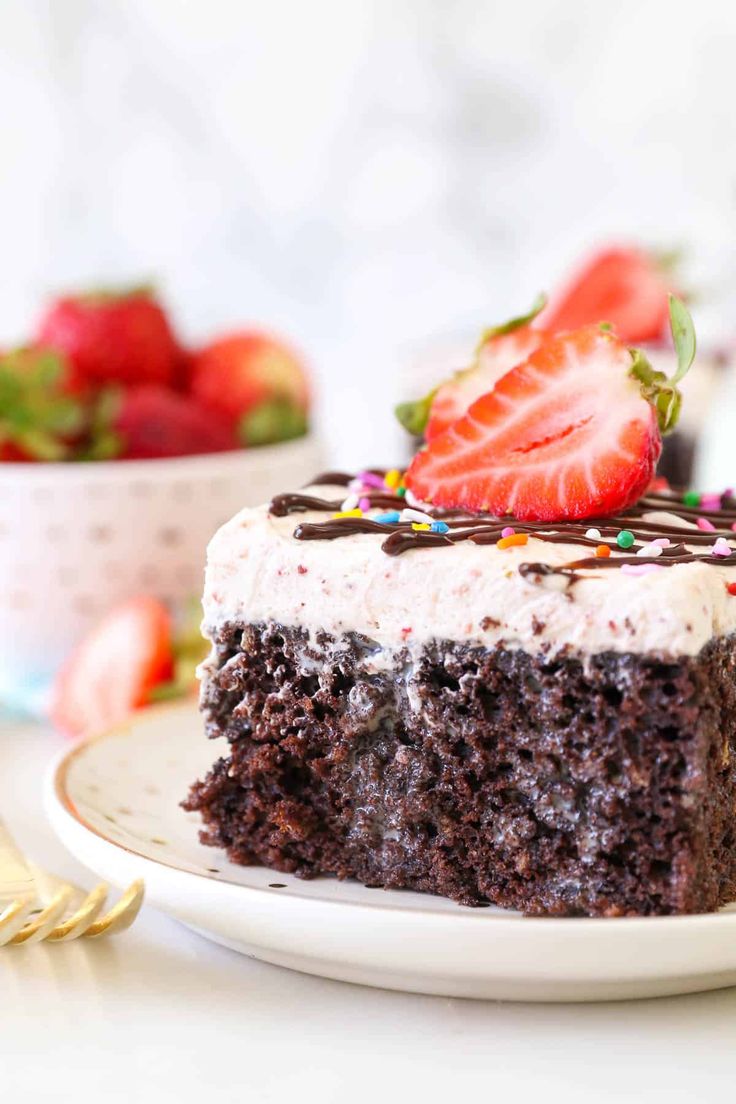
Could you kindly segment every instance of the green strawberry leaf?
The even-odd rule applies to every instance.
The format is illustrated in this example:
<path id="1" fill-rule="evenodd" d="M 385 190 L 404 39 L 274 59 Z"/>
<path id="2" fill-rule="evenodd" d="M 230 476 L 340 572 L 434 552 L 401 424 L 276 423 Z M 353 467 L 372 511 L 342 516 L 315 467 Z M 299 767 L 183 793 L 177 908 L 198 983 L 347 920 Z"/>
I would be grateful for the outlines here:
<path id="1" fill-rule="evenodd" d="M 174 671 L 172 679 L 153 688 L 149 696 L 151 701 L 166 701 L 189 694 L 196 685 L 196 671 L 199 665 L 206 657 L 210 648 L 209 642 L 203 637 L 200 627 L 201 619 L 201 605 L 198 599 L 191 598 L 177 616 L 177 625 L 173 640 Z"/>
<path id="2" fill-rule="evenodd" d="M 662 434 L 667 434 L 675 428 L 681 411 L 682 397 L 677 385 L 689 370 L 695 357 L 696 343 L 695 331 L 691 316 L 681 300 L 670 294 L 670 315 L 672 332 L 678 359 L 678 368 L 670 379 L 662 371 L 655 371 L 643 352 L 637 349 L 629 349 L 632 359 L 631 376 L 640 383 L 642 396 L 653 405 L 657 413 L 659 427 Z"/>
<path id="3" fill-rule="evenodd" d="M 689 370 L 694 360 L 696 352 L 696 337 L 692 317 L 683 302 L 670 293 L 669 298 L 669 309 L 671 330 L 677 356 L 678 364 L 677 370 L 671 380 L 673 385 L 681 381 Z"/>
<path id="4" fill-rule="evenodd" d="M 495 337 L 508 334 L 520 328 L 528 325 L 537 317 L 547 304 L 547 296 L 543 293 L 539 293 L 535 299 L 530 309 L 526 314 L 515 317 L 504 323 L 485 329 L 482 333 L 475 352 L 480 350 L 487 341 Z"/>
<path id="5" fill-rule="evenodd" d="M 94 401 L 89 412 L 84 445 L 79 449 L 76 458 L 82 461 L 95 461 L 116 459 L 123 453 L 125 446 L 123 438 L 114 427 L 123 398 L 122 390 L 113 386 L 100 392 Z"/>
<path id="6" fill-rule="evenodd" d="M 0 358 L 0 436 L 21 448 L 29 457 L 46 461 L 57 461 L 71 458 L 73 451 L 70 440 L 82 433 L 85 423 L 85 411 L 83 403 L 77 398 L 65 392 L 66 366 L 62 358 L 49 350 L 18 349 Z"/>
<path id="7" fill-rule="evenodd" d="M 308 426 L 305 412 L 288 398 L 276 397 L 264 401 L 242 416 L 238 426 L 238 437 L 244 445 L 250 447 L 282 442 L 301 437 L 307 432 Z"/>
<path id="8" fill-rule="evenodd" d="M 412 436 L 421 437 L 425 430 L 429 419 L 432 403 L 437 391 L 437 387 L 421 399 L 411 402 L 400 403 L 394 409 L 395 415 L 400 423 Z"/>
<path id="9" fill-rule="evenodd" d="M 114 286 L 103 285 L 87 289 L 70 297 L 90 307 L 101 306 L 124 300 L 142 298 L 156 299 L 156 286 L 152 281 L 138 284 Z"/>
<path id="10" fill-rule="evenodd" d="M 682 265 L 685 255 L 685 250 L 681 247 L 676 247 L 668 250 L 664 249 L 660 250 L 654 249 L 648 250 L 648 253 L 662 273 L 671 277 L 676 275 L 677 271 Z"/>

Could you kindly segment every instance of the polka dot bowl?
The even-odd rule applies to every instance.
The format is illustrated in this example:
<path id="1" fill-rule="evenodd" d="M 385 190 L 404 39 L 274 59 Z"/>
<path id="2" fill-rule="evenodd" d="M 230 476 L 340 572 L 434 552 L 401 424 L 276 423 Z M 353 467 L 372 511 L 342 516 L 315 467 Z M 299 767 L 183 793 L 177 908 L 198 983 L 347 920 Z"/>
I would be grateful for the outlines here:
<path id="1" fill-rule="evenodd" d="M 200 592 L 207 543 L 217 528 L 243 506 L 258 504 L 280 490 L 301 485 L 321 464 L 321 447 L 313 436 L 288 443 L 237 452 L 174 459 L 84 464 L 0 464 L 0 696 L 4 704 L 42 710 L 50 680 L 75 643 L 111 605 L 136 593 L 156 594 L 175 607 Z"/>

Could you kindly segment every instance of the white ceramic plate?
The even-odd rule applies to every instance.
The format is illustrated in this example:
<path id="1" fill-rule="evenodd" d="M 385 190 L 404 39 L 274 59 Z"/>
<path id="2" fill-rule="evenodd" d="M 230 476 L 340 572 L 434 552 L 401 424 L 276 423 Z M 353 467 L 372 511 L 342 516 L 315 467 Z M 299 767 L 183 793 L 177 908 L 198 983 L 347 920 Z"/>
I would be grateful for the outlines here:
<path id="1" fill-rule="evenodd" d="M 242 868 L 229 863 L 223 854 L 198 843 L 198 818 L 178 807 L 191 782 L 204 774 L 218 754 L 218 746 L 204 738 L 195 703 L 148 709 L 115 731 L 67 753 L 53 766 L 47 782 L 46 805 L 51 822 L 64 843 L 82 862 L 119 887 L 138 876 L 145 877 L 149 901 L 209 938 L 260 959 L 313 974 L 370 985 L 451 996 L 546 1001 L 623 999 L 686 993 L 736 984 L 736 904 L 716 915 L 646 919 L 533 919 L 496 909 L 469 909 L 439 898 L 406 892 L 376 890 L 330 879 L 304 881 L 259 867 Z"/>

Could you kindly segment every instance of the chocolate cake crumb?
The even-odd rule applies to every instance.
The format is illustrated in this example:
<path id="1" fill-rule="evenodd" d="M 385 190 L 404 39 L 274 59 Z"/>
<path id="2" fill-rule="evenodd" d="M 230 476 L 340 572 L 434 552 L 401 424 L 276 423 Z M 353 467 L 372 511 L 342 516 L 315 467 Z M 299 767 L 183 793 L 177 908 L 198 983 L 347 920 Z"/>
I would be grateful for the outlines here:
<path id="1" fill-rule="evenodd" d="M 480 624 L 482 631 L 488 631 L 493 628 L 497 628 L 501 626 L 501 622 L 497 619 L 486 615 L 481 621 Z"/>
<path id="2" fill-rule="evenodd" d="M 696 657 L 607 653 L 589 656 L 531 654 L 440 639 L 415 650 L 400 649 L 377 664 L 375 642 L 356 635 L 309 637 L 304 631 L 277 625 L 228 624 L 216 633 L 214 662 L 202 685 L 202 706 L 208 735 L 229 740 L 229 751 L 191 791 L 184 808 L 202 813 L 204 842 L 224 849 L 236 863 L 257 863 L 302 877 L 328 874 L 376 885 L 437 893 L 468 905 L 492 903 L 534 914 L 577 916 L 622 916 L 710 911 L 736 897 L 736 644 L 732 637 L 713 641 Z"/>

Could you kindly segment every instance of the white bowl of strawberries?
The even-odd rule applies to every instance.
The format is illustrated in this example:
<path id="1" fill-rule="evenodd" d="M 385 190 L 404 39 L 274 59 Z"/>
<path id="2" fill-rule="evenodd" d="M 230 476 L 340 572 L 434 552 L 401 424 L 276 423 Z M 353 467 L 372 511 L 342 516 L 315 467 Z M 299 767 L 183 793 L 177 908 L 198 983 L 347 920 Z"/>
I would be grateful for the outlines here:
<path id="1" fill-rule="evenodd" d="M 254 329 L 232 333 L 197 350 L 185 350 L 175 336 L 169 319 L 150 289 L 65 297 L 50 305 L 28 347 L 0 356 L 0 685 L 2 700 L 15 704 L 41 706 L 49 682 L 74 645 L 109 607 L 135 594 L 152 594 L 176 608 L 199 592 L 207 542 L 218 526 L 242 506 L 262 501 L 285 486 L 298 484 L 320 465 L 320 445 L 309 432 L 309 385 L 301 357 L 284 341 Z"/>

